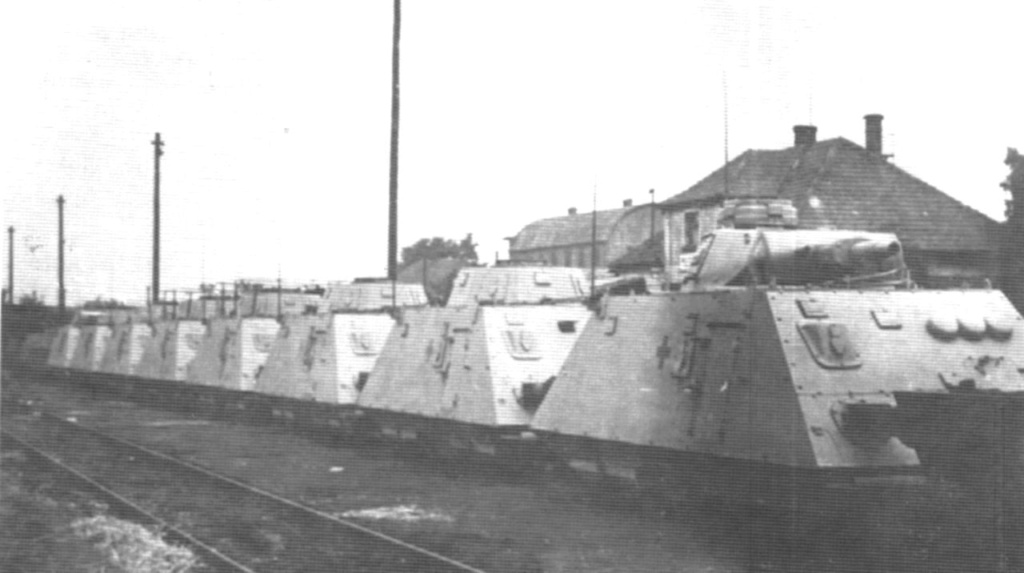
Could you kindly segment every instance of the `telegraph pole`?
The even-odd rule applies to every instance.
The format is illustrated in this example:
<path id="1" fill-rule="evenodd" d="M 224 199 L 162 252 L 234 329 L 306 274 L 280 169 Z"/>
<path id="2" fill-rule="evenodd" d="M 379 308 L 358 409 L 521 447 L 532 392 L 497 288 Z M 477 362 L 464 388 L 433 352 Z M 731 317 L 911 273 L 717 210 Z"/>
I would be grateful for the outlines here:
<path id="1" fill-rule="evenodd" d="M 63 195 L 59 195 L 57 200 L 58 206 L 58 308 L 61 315 L 64 315 L 65 307 L 64 259 L 64 248 L 65 244 L 64 235 L 64 206 L 65 200 Z"/>
<path id="2" fill-rule="evenodd" d="M 8 227 L 9 245 L 8 286 L 8 303 L 14 304 L 15 300 L 14 289 L 14 234 L 15 230 L 13 226 Z"/>
<path id="3" fill-rule="evenodd" d="M 593 196 L 591 230 L 591 263 L 590 298 L 592 302 L 595 297 L 596 265 L 597 243 L 596 244 L 597 230 L 597 194 L 596 177 L 595 180 Z"/>
<path id="4" fill-rule="evenodd" d="M 651 188 L 649 192 L 651 197 L 650 203 L 651 207 L 650 224 L 650 238 L 653 239 L 655 232 L 656 211 L 655 202 L 655 189 Z"/>
<path id="5" fill-rule="evenodd" d="M 153 246 L 152 269 L 152 287 L 151 291 L 154 303 L 159 302 L 160 296 L 160 282 L 159 278 L 160 262 L 160 158 L 163 153 L 162 148 L 164 143 L 161 139 L 159 131 L 155 135 L 155 139 L 151 142 L 154 147 L 154 191 Z"/>
<path id="6" fill-rule="evenodd" d="M 391 134 L 390 149 L 389 208 L 388 270 L 388 277 L 392 283 L 392 308 L 397 308 L 397 295 L 396 291 L 397 273 L 397 225 L 398 163 L 399 127 L 399 53 L 401 22 L 401 0 L 394 0 L 394 9 L 392 67 Z"/>

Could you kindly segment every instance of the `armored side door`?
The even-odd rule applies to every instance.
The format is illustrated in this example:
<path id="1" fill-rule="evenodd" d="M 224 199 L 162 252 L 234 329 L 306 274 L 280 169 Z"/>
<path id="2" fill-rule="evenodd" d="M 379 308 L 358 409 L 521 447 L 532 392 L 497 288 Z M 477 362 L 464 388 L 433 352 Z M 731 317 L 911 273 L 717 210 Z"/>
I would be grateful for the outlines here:
<path id="1" fill-rule="evenodd" d="M 749 351 L 749 314 L 741 303 L 747 297 L 723 298 L 689 315 L 682 332 L 682 347 L 673 375 L 683 394 L 683 405 L 686 428 L 684 440 L 693 448 L 704 452 L 720 454 L 726 449 L 730 432 L 735 430 L 735 424 L 742 424 L 750 384 L 752 363 Z"/>

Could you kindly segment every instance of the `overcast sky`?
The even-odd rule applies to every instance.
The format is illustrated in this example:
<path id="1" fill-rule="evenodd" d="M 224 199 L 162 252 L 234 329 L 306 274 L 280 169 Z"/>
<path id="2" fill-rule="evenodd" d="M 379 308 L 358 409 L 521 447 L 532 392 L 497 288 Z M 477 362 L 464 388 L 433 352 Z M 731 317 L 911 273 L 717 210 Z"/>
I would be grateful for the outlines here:
<path id="1" fill-rule="evenodd" d="M 1020 28 L 1023 3 L 755 2 L 419 0 L 402 6 L 399 246 L 436 235 L 457 239 L 472 232 L 484 261 L 507 255 L 507 238 L 535 219 L 564 214 L 572 206 L 589 211 L 595 186 L 600 209 L 649 200 L 651 187 L 660 201 L 688 188 L 723 163 L 728 102 L 728 154 L 790 146 L 793 124 L 816 124 L 819 140 L 841 136 L 863 145 L 863 114 L 883 113 L 884 150 L 905 170 L 994 218 L 1002 218 L 1006 147 L 1024 147 Z M 141 302 L 150 279 L 154 132 L 166 141 L 162 167 L 163 289 L 195 287 L 199 282 L 282 276 L 287 283 L 386 274 L 392 2 L 186 1 L 171 2 L 26 2 L 7 7 L 0 28 L 4 81 L 0 181 L 3 226 L 15 226 L 16 294 L 38 290 L 48 302 L 56 302 L 56 196 L 66 196 L 67 286 L 69 304 L 101 296 Z"/>

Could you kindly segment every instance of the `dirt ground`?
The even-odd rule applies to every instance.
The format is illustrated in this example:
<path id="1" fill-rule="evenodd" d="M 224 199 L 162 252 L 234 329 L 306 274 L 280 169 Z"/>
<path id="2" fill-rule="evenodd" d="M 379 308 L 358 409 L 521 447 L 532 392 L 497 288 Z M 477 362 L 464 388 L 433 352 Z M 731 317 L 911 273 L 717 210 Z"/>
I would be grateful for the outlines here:
<path id="1" fill-rule="evenodd" d="M 541 476 L 523 476 L 492 465 L 423 458 L 413 451 L 322 442 L 274 428 L 191 419 L 177 413 L 152 410 L 124 402 L 114 402 L 99 406 L 80 397 L 35 389 L 31 392 L 80 422 L 90 424 L 308 504 L 327 512 L 344 516 L 459 559 L 484 564 L 483 570 L 575 572 L 606 571 L 679 571 L 730 572 L 747 570 L 745 544 L 711 535 L 711 527 L 693 527 L 692 523 L 639 507 L 630 493 L 603 490 Z M 10 399 L 12 387 L 5 387 L 5 400 Z"/>
<path id="2" fill-rule="evenodd" d="M 632 493 L 544 475 L 519 475 L 494 465 L 431 459 L 414 449 L 328 443 L 293 434 L 281 428 L 215 422 L 121 402 L 99 405 L 52 387 L 31 391 L 72 417 L 295 499 L 470 562 L 485 555 L 491 570 L 568 572 L 671 571 L 729 572 L 736 571 L 997 571 L 995 544 L 1004 541 L 992 538 L 992 500 L 949 486 L 878 492 L 878 497 L 864 496 L 859 516 L 836 516 L 831 526 L 797 543 L 768 535 L 775 523 L 750 524 L 750 515 L 730 514 L 728 508 L 702 505 L 665 510 L 636 498 Z"/>

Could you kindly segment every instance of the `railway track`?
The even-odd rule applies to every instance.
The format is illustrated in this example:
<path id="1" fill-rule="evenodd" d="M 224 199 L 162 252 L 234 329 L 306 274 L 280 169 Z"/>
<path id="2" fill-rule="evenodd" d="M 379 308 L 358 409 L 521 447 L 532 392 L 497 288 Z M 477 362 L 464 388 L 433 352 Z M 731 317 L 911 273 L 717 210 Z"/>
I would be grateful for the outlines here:
<path id="1" fill-rule="evenodd" d="M 45 428 L 30 439 L 3 427 L 3 439 L 90 487 L 111 503 L 139 519 L 162 528 L 170 539 L 193 548 L 212 570 L 234 572 L 280 572 L 355 571 L 376 572 L 483 572 L 479 568 L 364 526 L 356 522 L 326 513 L 199 466 L 73 421 L 42 413 Z"/>

